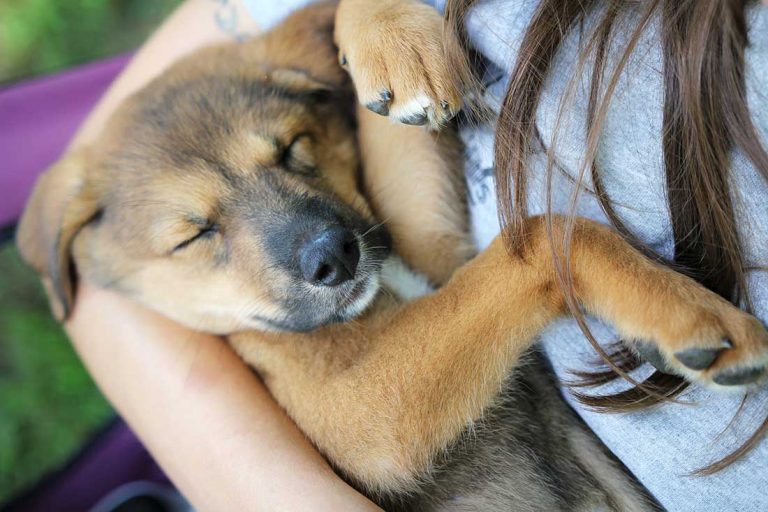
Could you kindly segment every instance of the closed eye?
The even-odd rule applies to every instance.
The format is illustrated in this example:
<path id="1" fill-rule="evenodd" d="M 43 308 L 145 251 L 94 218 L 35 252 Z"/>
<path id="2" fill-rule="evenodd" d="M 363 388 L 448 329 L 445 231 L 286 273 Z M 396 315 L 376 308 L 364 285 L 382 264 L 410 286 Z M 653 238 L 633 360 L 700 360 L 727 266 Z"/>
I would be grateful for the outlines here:
<path id="1" fill-rule="evenodd" d="M 191 244 L 197 241 L 207 239 L 211 237 L 218 232 L 219 228 L 216 224 L 211 223 L 204 226 L 193 236 L 180 243 L 173 248 L 172 253 L 182 250 L 187 247 Z"/>
<path id="2" fill-rule="evenodd" d="M 313 151 L 313 141 L 312 136 L 308 133 L 300 133 L 294 137 L 292 141 L 286 146 L 281 155 L 278 164 L 292 172 L 311 177 L 316 176 L 316 170 Z"/>

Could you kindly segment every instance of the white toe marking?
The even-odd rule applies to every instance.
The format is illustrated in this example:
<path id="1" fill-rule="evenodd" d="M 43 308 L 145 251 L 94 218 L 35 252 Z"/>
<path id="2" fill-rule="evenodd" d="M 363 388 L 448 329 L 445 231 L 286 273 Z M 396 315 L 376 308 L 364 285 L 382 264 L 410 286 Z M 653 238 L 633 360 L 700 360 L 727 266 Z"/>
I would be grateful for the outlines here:
<path id="1" fill-rule="evenodd" d="M 422 115 L 424 114 L 426 109 L 432 104 L 430 97 L 423 93 L 419 93 L 413 98 L 404 103 L 399 103 L 393 106 L 390 112 L 390 117 L 395 121 L 405 118 Z"/>
<path id="2" fill-rule="evenodd" d="M 420 106 L 424 109 L 425 109 L 429 108 L 432 104 L 432 100 L 429 96 L 422 92 L 416 96 L 416 97 L 414 101 L 418 102 Z"/>

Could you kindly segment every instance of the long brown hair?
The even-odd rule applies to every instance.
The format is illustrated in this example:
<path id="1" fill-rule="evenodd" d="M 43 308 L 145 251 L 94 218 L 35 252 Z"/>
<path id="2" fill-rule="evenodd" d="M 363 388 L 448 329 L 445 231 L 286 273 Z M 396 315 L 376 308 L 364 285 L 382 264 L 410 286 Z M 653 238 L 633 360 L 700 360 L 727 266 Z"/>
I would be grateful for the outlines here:
<path id="1" fill-rule="evenodd" d="M 541 0 L 522 40 L 497 123 L 494 153 L 499 220 L 509 251 L 516 254 L 524 243 L 523 224 L 527 211 L 528 158 L 535 147 L 542 143 L 535 122 L 542 90 L 556 54 L 566 36 L 577 26 L 583 28 L 587 16 L 594 16 L 592 33 L 583 32 L 579 60 L 565 96 L 572 95 L 588 61 L 592 66 L 586 123 L 587 145 L 577 179 L 577 192 L 587 171 L 599 203 L 616 229 L 632 244 L 649 256 L 689 275 L 733 303 L 751 308 L 747 291 L 746 267 L 732 200 L 729 173 L 731 151 L 738 147 L 768 181 L 768 154 L 761 144 L 746 104 L 744 51 L 748 43 L 746 15 L 749 0 L 649 0 L 645 2 L 622 0 Z M 663 48 L 664 95 L 662 144 L 668 199 L 674 238 L 674 259 L 666 261 L 646 247 L 621 222 L 603 188 L 595 157 L 611 97 L 627 62 L 641 36 L 651 23 L 656 23 Z M 586 405 L 602 411 L 624 411 L 648 407 L 675 396 L 687 386 L 683 379 L 657 371 L 640 383 L 627 374 L 642 363 L 630 350 L 616 348 L 605 351 L 593 336 L 577 304 L 567 257 L 563 260 L 555 254 L 558 273 L 571 313 L 601 358 L 602 369 L 576 374 L 575 388 L 599 385 L 623 376 L 633 385 L 628 390 L 603 397 L 574 390 L 575 396 Z M 445 55 L 468 94 L 479 90 L 470 45 L 464 26 L 465 16 L 476 0 L 448 0 L 445 13 Z M 741 457 L 757 444 L 768 427 L 768 418 L 743 444 L 726 457 L 698 471 L 701 475 L 717 472 Z M 606 54 L 612 40 L 630 13 L 633 21 L 625 49 L 610 70 Z M 556 159 L 554 144 L 548 148 L 547 187 L 550 182 Z M 571 220 L 575 215 L 576 195 L 571 204 Z M 564 243 L 568 247 L 572 232 L 569 228 Z M 547 204 L 547 216 L 552 216 L 552 204 Z"/>

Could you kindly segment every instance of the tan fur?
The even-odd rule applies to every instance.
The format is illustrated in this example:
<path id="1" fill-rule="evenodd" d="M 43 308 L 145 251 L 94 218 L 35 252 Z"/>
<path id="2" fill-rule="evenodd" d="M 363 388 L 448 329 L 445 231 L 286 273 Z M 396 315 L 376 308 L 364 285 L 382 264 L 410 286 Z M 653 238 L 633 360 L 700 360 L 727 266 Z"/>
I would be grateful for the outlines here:
<path id="1" fill-rule="evenodd" d="M 95 199 L 86 185 L 86 151 L 81 151 L 58 162 L 38 179 L 32 195 L 27 202 L 26 213 L 20 221 L 17 238 L 17 243 L 22 255 L 31 266 L 43 276 L 43 282 L 50 298 L 53 314 L 60 320 L 67 316 L 74 293 L 74 286 L 68 275 L 71 262 L 71 244 L 82 227 L 96 214 L 98 207 Z"/>
<path id="2" fill-rule="evenodd" d="M 71 156 L 41 177 L 20 227 L 19 241 L 24 257 L 61 290 L 53 299 L 65 305 L 71 301 L 70 253 L 82 278 L 123 291 L 165 314 L 194 327 L 228 334 L 233 347 L 258 371 L 277 400 L 331 462 L 372 491 L 410 490 L 436 457 L 492 404 L 519 358 L 532 344 L 538 331 L 567 310 L 554 272 L 553 253 L 543 218 L 528 220 L 526 254 L 511 258 L 499 239 L 477 257 L 460 267 L 470 254 L 457 154 L 444 152 L 455 140 L 450 133 L 437 140 L 423 130 L 393 125 L 368 113 L 359 113 L 365 195 L 359 191 L 354 136 L 337 112 L 345 103 L 333 103 L 319 115 L 299 104 L 260 96 L 264 117 L 255 118 L 210 94 L 212 113 L 222 109 L 227 119 L 211 121 L 197 110 L 202 100 L 179 106 L 180 113 L 151 112 L 157 98 L 203 77 L 232 76 L 255 82 L 272 81 L 301 94 L 344 90 L 345 77 L 335 65 L 329 30 L 335 9 L 326 5 L 299 12 L 272 33 L 240 47 L 227 46 L 206 50 L 179 64 L 125 104 L 95 148 Z M 291 278 L 268 264 L 264 239 L 253 233 L 280 215 L 281 197 L 264 193 L 263 179 L 280 180 L 281 191 L 336 200 L 367 220 L 373 211 L 390 224 L 396 248 L 409 264 L 445 285 L 434 294 L 404 304 L 383 292 L 364 316 L 304 333 L 269 333 L 243 313 L 256 312 L 274 319 L 284 312 L 276 297 Z M 719 347 L 723 338 L 732 340 L 734 347 L 723 352 L 709 369 L 687 375 L 707 385 L 720 370 L 765 363 L 768 335 L 758 321 L 689 279 L 648 261 L 608 228 L 586 221 L 576 222 L 571 260 L 577 295 L 584 309 L 614 324 L 627 340 L 640 339 L 654 343 L 672 367 L 684 370 L 673 354 L 690 347 Z M 362 103 L 375 87 L 365 73 L 387 78 L 396 95 L 432 83 L 432 99 L 442 97 L 445 70 L 425 79 L 423 71 L 399 64 L 404 53 L 383 43 L 387 38 L 415 42 L 432 33 L 435 24 L 418 22 L 427 13 L 411 1 L 368 2 L 347 0 L 339 11 L 337 40 L 347 55 Z M 322 172 L 320 178 L 305 178 L 294 169 L 275 171 L 280 147 L 307 130 L 313 134 L 313 144 L 298 148 L 298 160 L 312 159 Z M 222 226 L 219 232 L 178 252 L 173 249 L 212 219 Z M 357 59 L 376 48 L 386 57 L 387 68 L 362 72 Z M 158 133 L 170 133 L 168 140 L 158 140 L 152 124 L 178 118 L 190 121 Z M 554 240 L 562 238 L 564 220 L 554 219 Z M 430 48 L 424 61 L 439 61 L 438 49 Z M 359 13 L 384 17 L 374 26 Z M 226 137 L 216 132 L 218 121 L 227 125 Z M 151 146 L 136 142 L 151 134 Z M 363 12 L 354 5 L 362 2 L 371 9 Z M 104 216 L 89 223 L 102 207 Z M 195 159 L 181 158 L 194 149 Z"/>
<path id="3" fill-rule="evenodd" d="M 462 269 L 434 295 L 366 317 L 354 323 L 334 326 L 298 338 L 290 334 L 268 335 L 246 333 L 229 338 L 240 354 L 261 372 L 274 395 L 299 425 L 333 462 L 374 489 L 407 488 L 429 465 L 435 454 L 480 416 L 499 391 L 505 378 L 542 328 L 566 311 L 555 278 L 551 254 L 542 218 L 529 220 L 529 248 L 524 259 L 510 258 L 499 239 Z M 578 296 L 587 310 L 614 324 L 627 339 L 652 339 L 671 360 L 674 352 L 690 346 L 716 346 L 723 337 L 740 340 L 739 348 L 721 362 L 728 365 L 764 357 L 768 336 L 758 321 L 687 278 L 647 261 L 614 233 L 592 222 L 580 221 L 577 228 L 572 258 Z M 702 381 L 721 367 L 719 363 L 701 375 Z"/>
<path id="4" fill-rule="evenodd" d="M 359 107 L 358 112 L 361 160 L 365 170 L 365 190 L 376 216 L 386 222 L 395 236 L 395 250 L 417 270 L 429 277 L 433 283 L 444 284 L 456 269 L 475 254 L 469 237 L 459 141 L 454 130 L 446 129 L 436 137 L 420 128 L 395 125 L 390 120 Z"/>
<path id="5" fill-rule="evenodd" d="M 430 6 L 418 0 L 345 0 L 340 2 L 336 20 L 335 40 L 339 48 L 339 59 L 352 76 L 360 103 L 364 105 L 380 100 L 382 91 L 392 92 L 390 116 L 395 120 L 403 120 L 423 106 L 426 110 L 429 127 L 436 128 L 442 126 L 460 109 L 462 102 L 457 86 L 443 56 L 441 16 Z"/>

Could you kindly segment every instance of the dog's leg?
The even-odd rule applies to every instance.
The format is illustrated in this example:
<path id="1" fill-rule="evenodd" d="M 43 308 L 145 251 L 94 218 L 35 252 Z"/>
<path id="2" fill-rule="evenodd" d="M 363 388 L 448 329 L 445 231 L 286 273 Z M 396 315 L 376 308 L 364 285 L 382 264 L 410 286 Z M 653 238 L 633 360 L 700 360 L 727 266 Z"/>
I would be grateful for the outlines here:
<path id="1" fill-rule="evenodd" d="M 443 126 L 461 109 L 462 99 L 455 74 L 450 70 L 443 53 L 442 18 L 439 12 L 427 3 L 416 0 L 340 0 L 336 14 L 334 36 L 339 52 L 339 61 L 352 77 L 360 104 L 379 114 L 390 117 L 395 121 L 410 125 L 426 125 L 434 130 Z"/>
<path id="2" fill-rule="evenodd" d="M 468 233 L 467 214 L 460 145 L 455 129 L 446 129 L 438 134 L 428 132 L 421 128 L 400 125 L 360 107 L 358 111 L 360 144 L 366 193 L 378 218 L 385 221 L 393 237 L 396 252 L 416 270 L 424 274 L 435 284 L 443 284 L 457 268 L 471 258 L 474 252 Z"/>
<path id="3" fill-rule="evenodd" d="M 500 239 L 462 268 L 439 291 L 391 311 L 306 334 L 245 334 L 232 338 L 233 346 L 260 371 L 275 397 L 326 456 L 341 469 L 373 490 L 404 489 L 428 469 L 434 456 L 484 413 L 521 355 L 543 327 L 567 309 L 555 276 L 551 247 L 542 218 L 529 220 L 526 253 L 520 257 L 509 257 Z M 577 295 L 584 308 L 617 326 L 624 337 L 652 342 L 670 365 L 701 383 L 734 382 L 766 371 L 768 335 L 758 321 L 686 277 L 649 261 L 609 229 L 586 220 L 576 224 L 570 261 Z M 690 363 L 694 354 L 714 356 L 706 366 Z M 562 236 L 563 220 L 555 219 L 555 240 Z"/>
<path id="4" fill-rule="evenodd" d="M 448 126 L 449 121 L 461 106 L 461 98 L 454 76 L 447 67 L 442 42 L 442 18 L 435 9 L 417 0 L 342 0 L 338 6 L 334 36 L 339 48 L 339 60 L 353 80 L 358 100 L 359 137 L 367 194 L 378 217 L 386 221 L 394 239 L 396 251 L 416 270 L 424 274 L 436 285 L 443 284 L 457 268 L 471 257 L 474 251 L 469 237 L 460 143 L 454 126 Z M 443 129 L 438 133 L 407 126 L 414 124 Z"/>

